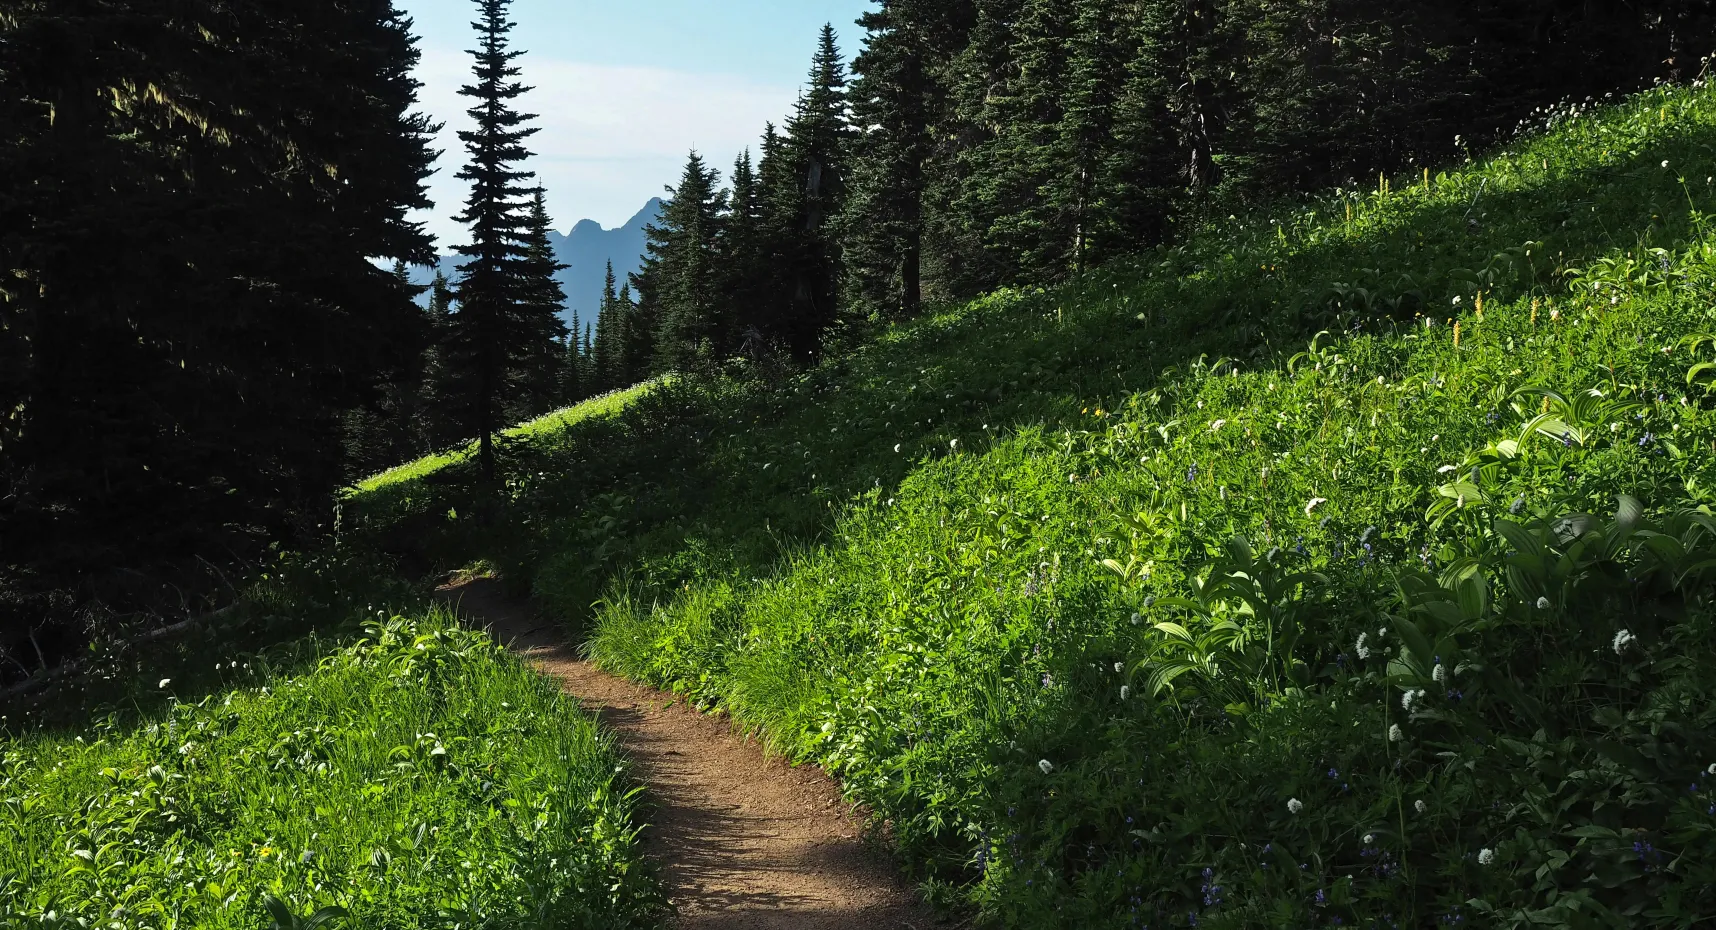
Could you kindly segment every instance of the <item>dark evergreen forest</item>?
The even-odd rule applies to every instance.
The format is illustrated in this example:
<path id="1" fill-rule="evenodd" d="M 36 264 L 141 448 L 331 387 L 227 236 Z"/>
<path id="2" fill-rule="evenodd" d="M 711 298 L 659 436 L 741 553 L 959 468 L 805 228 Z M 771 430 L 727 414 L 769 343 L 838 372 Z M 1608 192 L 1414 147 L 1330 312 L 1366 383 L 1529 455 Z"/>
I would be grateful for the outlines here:
<path id="1" fill-rule="evenodd" d="M 412 25 L 390 0 L 6 0 L 0 7 L 0 644 L 21 671 L 96 631 L 217 606 L 271 552 L 336 532 L 336 490 L 361 471 L 441 446 L 490 436 L 505 423 L 663 373 L 789 372 L 934 304 L 1005 286 L 1047 284 L 1271 198 L 1312 187 L 1367 184 L 1489 144 L 1555 101 L 1612 94 L 1703 72 L 1716 16 L 1695 0 L 885 0 L 862 20 L 857 54 L 849 62 L 832 27 L 821 34 L 797 108 L 726 172 L 692 153 L 650 238 L 644 270 L 610 286 L 599 319 L 563 328 L 540 189 L 524 169 L 530 132 L 505 0 L 481 0 L 472 104 L 480 129 L 464 135 L 469 236 L 459 281 L 437 281 L 423 312 L 402 267 L 433 261 L 433 243 L 408 214 L 424 206 L 434 127 L 417 111 Z"/>

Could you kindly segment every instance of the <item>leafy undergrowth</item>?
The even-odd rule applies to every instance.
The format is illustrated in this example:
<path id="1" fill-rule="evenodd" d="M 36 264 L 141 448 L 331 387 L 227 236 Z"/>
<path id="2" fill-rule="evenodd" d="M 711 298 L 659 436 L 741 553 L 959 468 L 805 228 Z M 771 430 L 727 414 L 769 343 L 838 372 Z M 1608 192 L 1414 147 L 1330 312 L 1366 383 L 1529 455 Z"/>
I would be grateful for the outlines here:
<path id="1" fill-rule="evenodd" d="M 11 927 L 252 928 L 290 925 L 328 907 L 342 909 L 351 927 L 651 927 L 659 898 L 640 867 L 632 798 L 620 783 L 618 758 L 593 721 L 482 634 L 459 630 L 450 618 L 430 613 L 417 620 L 376 618 L 357 642 L 339 649 L 312 638 L 239 661 L 205 653 L 225 685 L 183 702 L 170 696 L 184 685 L 169 679 L 149 683 L 168 698 L 140 721 L 117 716 L 93 726 L 0 735 L 0 925 Z"/>
<path id="2" fill-rule="evenodd" d="M 412 486 L 410 507 L 352 499 L 352 538 L 387 549 L 406 539 L 442 563 L 492 559 L 578 628 L 595 620 L 589 650 L 605 667 L 721 705 L 793 759 L 821 762 L 892 823 L 904 855 L 935 892 L 977 906 L 990 923 L 1016 927 L 1687 926 L 1716 919 L 1716 647 L 1712 647 L 1716 413 L 1708 391 L 1716 325 L 1716 93 L 1698 88 L 1661 88 L 1612 107 L 1569 106 L 1502 153 L 1449 170 L 1262 211 L 1047 291 L 998 294 L 917 322 L 787 384 L 678 381 L 611 417 L 510 449 L 507 506 L 474 518 L 469 467 Z"/>

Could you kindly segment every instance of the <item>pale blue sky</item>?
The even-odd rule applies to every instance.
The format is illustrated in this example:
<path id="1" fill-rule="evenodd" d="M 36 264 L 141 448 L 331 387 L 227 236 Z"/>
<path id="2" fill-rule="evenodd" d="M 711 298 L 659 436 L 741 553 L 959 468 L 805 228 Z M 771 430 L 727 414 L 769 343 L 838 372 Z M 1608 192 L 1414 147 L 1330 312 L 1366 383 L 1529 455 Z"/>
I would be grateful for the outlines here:
<path id="1" fill-rule="evenodd" d="M 861 46 L 861 31 L 853 21 L 873 4 L 867 0 L 684 0 L 517 0 L 512 9 L 515 45 L 528 53 L 520 62 L 525 82 L 537 88 L 521 104 L 526 111 L 540 114 L 530 167 L 542 177 L 555 226 L 563 232 L 580 219 L 591 218 L 610 228 L 623 223 L 678 176 L 687 152 L 694 146 L 725 171 L 743 147 L 754 147 L 766 120 L 783 121 L 808 73 L 820 25 L 833 22 L 848 60 Z M 447 125 L 437 147 L 445 150 L 431 185 L 437 208 L 426 218 L 442 252 L 461 240 L 462 232 L 452 221 L 467 191 L 454 177 L 464 157 L 453 131 L 465 124 L 466 100 L 455 93 L 468 78 L 475 6 L 471 0 L 399 0 L 415 20 L 424 58 L 419 73 L 423 109 Z"/>

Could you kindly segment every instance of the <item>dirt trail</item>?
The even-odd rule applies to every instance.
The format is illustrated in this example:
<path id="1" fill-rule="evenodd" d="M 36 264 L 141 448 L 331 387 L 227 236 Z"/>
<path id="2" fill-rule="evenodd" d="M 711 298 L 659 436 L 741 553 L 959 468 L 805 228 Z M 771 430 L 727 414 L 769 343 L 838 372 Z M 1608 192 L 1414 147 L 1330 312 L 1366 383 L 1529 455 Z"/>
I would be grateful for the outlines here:
<path id="1" fill-rule="evenodd" d="M 884 857 L 871 848 L 833 780 L 814 767 L 793 768 L 765 756 L 759 746 L 735 735 L 727 721 L 701 715 L 670 694 L 642 687 L 596 669 L 563 643 L 557 626 L 537 619 L 528 608 L 505 598 L 492 581 L 445 588 L 443 594 L 565 689 L 615 733 L 652 803 L 646 850 L 659 865 L 682 930 L 922 930 L 937 924 L 931 913 L 897 877 Z"/>

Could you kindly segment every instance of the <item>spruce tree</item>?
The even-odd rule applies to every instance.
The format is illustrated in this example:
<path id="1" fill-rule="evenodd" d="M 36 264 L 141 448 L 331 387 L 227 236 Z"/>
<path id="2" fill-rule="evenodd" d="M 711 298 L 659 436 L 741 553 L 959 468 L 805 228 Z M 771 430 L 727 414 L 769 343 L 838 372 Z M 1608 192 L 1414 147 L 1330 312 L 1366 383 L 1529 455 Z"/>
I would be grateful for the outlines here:
<path id="1" fill-rule="evenodd" d="M 841 226 L 845 263 L 843 296 L 855 316 L 898 319 L 915 316 L 922 299 L 923 204 L 931 146 L 931 51 L 922 24 L 912 20 L 912 0 L 884 0 L 880 10 L 865 14 L 860 23 L 868 32 L 866 47 L 853 63 L 852 120 L 855 129 L 850 196 Z"/>
<path id="2" fill-rule="evenodd" d="M 460 265 L 459 307 L 453 318 L 452 335 L 472 403 L 472 419 L 480 444 L 479 462 L 485 479 L 492 481 L 495 473 L 493 437 L 508 402 L 508 375 L 521 351 L 528 354 L 534 338 L 548 332 L 531 311 L 520 310 L 532 296 L 519 269 L 527 255 L 525 240 L 530 227 L 529 198 L 535 190 L 525 183 L 535 175 L 517 167 L 531 155 L 524 142 L 538 130 L 525 124 L 535 116 L 518 112 L 513 103 L 530 89 L 515 80 L 521 71 L 514 63 L 524 52 L 511 50 L 508 38 L 515 25 L 506 16 L 512 0 L 477 0 L 479 48 L 473 51 L 475 83 L 460 88 L 459 93 L 476 101 L 468 112 L 477 128 L 458 133 L 470 160 L 457 177 L 471 183 L 471 193 L 458 220 L 470 227 L 471 241 L 456 250 L 468 260 Z"/>
<path id="3" fill-rule="evenodd" d="M 560 396 L 562 405 L 576 404 L 587 396 L 585 385 L 586 384 L 585 361 L 582 350 L 582 325 L 578 312 L 574 308 L 568 336 L 564 341 L 560 381 Z"/>
<path id="4" fill-rule="evenodd" d="M 790 227 L 783 231 L 783 268 L 790 295 L 785 318 L 777 324 L 784 341 L 802 361 L 817 356 L 823 335 L 836 320 L 841 247 L 834 219 L 841 215 L 846 195 L 846 164 L 851 134 L 847 99 L 845 67 L 832 25 L 823 26 L 806 89 L 787 128 L 783 151 L 794 176 L 790 192 L 795 195 Z"/>
<path id="5" fill-rule="evenodd" d="M 626 373 L 628 384 L 637 383 L 646 379 L 654 369 L 656 334 L 654 319 L 646 314 L 632 296 L 632 285 L 629 281 L 621 284 L 616 301 L 616 310 L 623 322 L 626 338 L 621 355 L 623 369 Z"/>
<path id="6" fill-rule="evenodd" d="M 707 166 L 695 150 L 689 155 L 680 183 L 670 190 L 659 221 L 646 228 L 646 255 L 637 279 L 641 304 L 654 319 L 656 330 L 656 364 L 662 371 L 707 371 L 719 358 L 725 336 L 721 324 L 722 295 L 719 271 L 721 226 L 726 197 L 718 185 L 719 173 Z"/>
<path id="7" fill-rule="evenodd" d="M 335 490 L 347 474 L 340 431 L 347 410 L 380 407 L 422 342 L 422 312 L 375 257 L 430 262 L 433 242 L 408 216 L 425 207 L 433 125 L 417 113 L 411 22 L 387 0 L 359 3 L 172 4 L 114 1 L 8 3 L 0 24 L 0 411 L 0 641 L 17 621 L 75 636 L 104 615 L 199 610 L 227 594 L 220 576 L 242 577 L 270 542 L 305 547 L 330 526 Z"/>
<path id="8" fill-rule="evenodd" d="M 515 309 L 515 329 L 508 359 L 508 398 L 506 413 L 510 420 L 518 421 L 545 412 L 553 407 L 558 397 L 558 370 L 563 357 L 561 343 L 568 331 L 560 315 L 565 311 L 566 295 L 556 276 L 567 267 L 556 259 L 550 235 L 551 229 L 543 191 L 537 189 L 531 202 L 524 240 L 524 255 L 515 268 L 521 295 Z"/>

